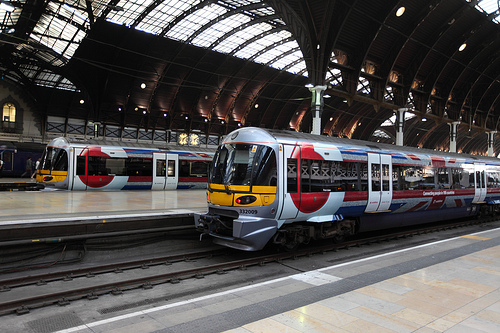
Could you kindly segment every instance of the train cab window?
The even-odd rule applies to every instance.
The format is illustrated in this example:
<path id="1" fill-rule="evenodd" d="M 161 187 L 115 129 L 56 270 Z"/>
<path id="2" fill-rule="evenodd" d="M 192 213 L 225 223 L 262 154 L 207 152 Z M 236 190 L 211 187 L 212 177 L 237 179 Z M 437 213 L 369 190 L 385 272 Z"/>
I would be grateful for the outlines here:
<path id="1" fill-rule="evenodd" d="M 292 158 L 288 158 L 287 161 L 287 193 L 297 193 L 297 159 Z"/>
<path id="2" fill-rule="evenodd" d="M 175 177 L 176 173 L 175 162 L 175 160 L 168 160 L 167 176 L 170 177 Z"/>

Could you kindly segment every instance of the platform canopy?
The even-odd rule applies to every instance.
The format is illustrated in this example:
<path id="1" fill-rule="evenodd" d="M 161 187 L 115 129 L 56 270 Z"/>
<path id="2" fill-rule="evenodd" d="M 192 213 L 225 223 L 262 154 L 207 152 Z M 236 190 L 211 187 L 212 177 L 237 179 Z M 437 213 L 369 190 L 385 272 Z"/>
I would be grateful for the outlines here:
<path id="1" fill-rule="evenodd" d="M 123 128 L 135 127 L 150 130 L 167 130 L 222 135 L 240 126 L 255 126 L 311 132 L 311 93 L 306 85 L 326 86 L 321 132 L 328 135 L 391 143 L 395 141 L 394 110 L 407 108 L 404 141 L 406 145 L 447 150 L 449 146 L 449 123 L 460 121 L 456 151 L 481 154 L 487 153 L 487 132 L 498 130 L 500 118 L 500 44 L 498 0 L 266 0 L 96 0 L 43 1 L 39 0 L 2 1 L 0 5 L 0 68 L 3 80 L 22 87 L 33 99 L 40 115 L 80 119 Z M 495 146 L 496 156 L 500 151 L 500 140 Z"/>

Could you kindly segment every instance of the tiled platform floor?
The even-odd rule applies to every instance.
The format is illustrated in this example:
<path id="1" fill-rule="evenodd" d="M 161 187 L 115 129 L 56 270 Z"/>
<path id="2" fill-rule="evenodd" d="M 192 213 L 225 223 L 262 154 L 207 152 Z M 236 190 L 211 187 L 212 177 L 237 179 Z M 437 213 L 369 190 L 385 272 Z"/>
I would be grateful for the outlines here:
<path id="1" fill-rule="evenodd" d="M 177 209 L 199 211 L 206 210 L 206 190 L 193 190 L 159 191 L 25 191 L 0 192 L 0 221 L 11 221 L 62 217 L 69 214 L 73 216 L 87 216 L 109 214 L 132 214 L 136 213 L 147 214 L 160 213 L 166 210 L 173 210 Z"/>
<path id="2" fill-rule="evenodd" d="M 90 322 L 60 331 L 65 332 L 95 333 L 128 332 L 220 332 L 225 331 L 233 333 L 264 332 L 423 332 L 500 332 L 500 228 L 478 234 L 459 237 L 321 269 L 227 291 L 100 320 Z"/>

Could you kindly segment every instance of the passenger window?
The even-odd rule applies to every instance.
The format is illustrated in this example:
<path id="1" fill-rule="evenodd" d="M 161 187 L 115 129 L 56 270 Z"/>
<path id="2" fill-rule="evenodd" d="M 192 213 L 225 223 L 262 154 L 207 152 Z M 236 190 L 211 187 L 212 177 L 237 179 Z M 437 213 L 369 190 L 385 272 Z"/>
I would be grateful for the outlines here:
<path id="1" fill-rule="evenodd" d="M 297 193 L 297 159 L 289 158 L 287 160 L 287 192 L 290 193 Z"/>
<path id="2" fill-rule="evenodd" d="M 77 163 L 76 174 L 79 175 L 85 175 L 85 174 L 86 156 L 77 156 Z"/>
<path id="3" fill-rule="evenodd" d="M 175 160 L 168 160 L 168 177 L 175 177 L 176 173 L 175 166 Z"/>
<path id="4" fill-rule="evenodd" d="M 159 177 L 164 177 L 166 173 L 166 161 L 161 159 L 158 159 L 156 163 L 156 176 Z"/>

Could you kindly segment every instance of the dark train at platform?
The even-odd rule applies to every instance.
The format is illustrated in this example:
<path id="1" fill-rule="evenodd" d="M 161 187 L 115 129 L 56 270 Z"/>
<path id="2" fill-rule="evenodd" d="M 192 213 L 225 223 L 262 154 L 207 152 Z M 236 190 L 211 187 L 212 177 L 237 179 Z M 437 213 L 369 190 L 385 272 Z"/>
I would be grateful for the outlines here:
<path id="1" fill-rule="evenodd" d="M 47 188 L 71 190 L 166 190 L 200 188 L 205 190 L 207 179 L 208 167 L 215 152 L 208 149 L 204 152 L 171 150 L 154 148 L 130 147 L 77 143 L 70 143 L 67 138 L 61 137 L 53 140 L 47 145 L 43 153 L 36 177 L 37 183 L 42 184 Z"/>
<path id="2" fill-rule="evenodd" d="M 0 158 L 3 162 L 3 167 L 1 176 L 6 178 L 9 177 L 15 178 L 23 175 L 28 178 L 32 175 L 25 174 L 26 170 L 27 160 L 31 157 L 32 168 L 32 172 L 35 171 L 34 167 L 37 159 L 41 157 L 46 145 L 35 143 L 0 141 Z"/>
<path id="3" fill-rule="evenodd" d="M 260 250 L 270 242 L 290 249 L 313 240 L 331 238 L 338 241 L 361 232 L 394 228 L 498 212 L 500 201 L 500 160 L 496 158 L 444 152 L 293 132 L 244 127 L 228 134 L 217 150 L 207 179 L 208 213 L 195 215 L 195 223 L 198 230 L 213 237 L 215 243 L 242 250 Z"/>

